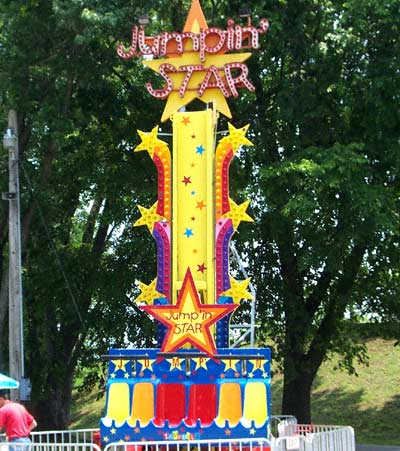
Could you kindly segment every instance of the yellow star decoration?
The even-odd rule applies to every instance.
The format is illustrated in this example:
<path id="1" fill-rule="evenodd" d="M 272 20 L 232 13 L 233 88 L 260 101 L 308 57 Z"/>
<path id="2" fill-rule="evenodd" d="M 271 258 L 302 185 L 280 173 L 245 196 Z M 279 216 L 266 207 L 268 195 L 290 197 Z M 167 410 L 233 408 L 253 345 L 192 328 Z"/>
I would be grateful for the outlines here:
<path id="1" fill-rule="evenodd" d="M 250 281 L 250 278 L 240 282 L 236 281 L 233 277 L 230 276 L 230 288 L 221 294 L 224 296 L 232 297 L 234 304 L 239 304 L 242 299 L 253 299 L 253 295 L 247 291 L 248 286 Z"/>
<path id="2" fill-rule="evenodd" d="M 179 94 L 179 89 L 186 76 L 186 72 L 168 72 L 168 76 L 173 83 L 172 90 L 169 95 L 162 117 L 161 121 L 165 121 L 175 112 L 196 98 L 198 98 L 206 103 L 214 102 L 216 109 L 226 116 L 230 118 L 231 114 L 225 97 L 220 88 L 207 88 L 201 97 L 198 94 L 198 89 L 207 73 L 200 71 L 194 71 L 191 75 L 182 98 Z M 183 54 L 175 57 L 149 61 L 143 63 L 153 70 L 158 72 L 161 65 L 166 63 L 178 67 L 194 65 L 202 65 L 206 71 L 213 65 L 217 69 L 219 77 L 223 80 L 225 80 L 224 65 L 230 63 L 242 63 L 250 57 L 252 53 L 247 53 L 225 54 L 221 53 L 213 55 L 206 53 L 204 61 L 200 60 L 199 52 L 193 52 L 188 43 Z M 208 26 L 199 2 L 193 0 L 183 31 L 198 34 L 200 29 L 207 30 Z"/>
<path id="3" fill-rule="evenodd" d="M 236 359 L 232 358 L 233 359 L 227 359 L 223 361 L 223 362 L 225 366 L 224 371 L 228 371 L 230 369 L 234 370 L 235 372 L 237 371 L 236 366 L 237 363 L 240 362 L 240 359 Z"/>
<path id="4" fill-rule="evenodd" d="M 182 98 L 179 94 L 179 89 L 186 76 L 186 72 L 172 72 L 168 74 L 173 84 L 173 91 L 169 94 L 165 108 L 161 120 L 163 123 L 175 112 L 192 101 L 197 98 L 205 103 L 214 102 L 216 109 L 226 116 L 230 118 L 232 117 L 230 110 L 225 97 L 219 88 L 207 88 L 201 97 L 198 94 L 198 88 L 205 76 L 205 72 L 201 71 L 194 71 L 187 86 Z M 190 52 L 177 57 L 144 61 L 144 64 L 156 72 L 159 72 L 159 69 L 162 64 L 170 64 L 176 67 L 202 64 L 206 70 L 213 65 L 218 69 L 218 73 L 223 77 L 224 71 L 224 65 L 230 63 L 241 63 L 248 59 L 252 53 L 206 55 L 204 62 L 201 62 L 198 53 Z"/>
<path id="5" fill-rule="evenodd" d="M 110 429 L 111 434 L 113 434 L 113 435 L 117 433 L 115 432 L 117 432 L 115 428 L 111 428 L 113 429 Z"/>
<path id="6" fill-rule="evenodd" d="M 170 305 L 142 306 L 141 308 L 161 322 L 168 328 L 164 341 L 161 348 L 161 352 L 166 352 L 173 351 L 187 343 L 191 344 L 196 348 L 204 352 L 211 357 L 216 353 L 215 343 L 211 334 L 210 327 L 220 319 L 234 310 L 238 306 L 233 304 L 219 305 L 221 304 L 202 304 L 192 275 L 188 266 L 178 297 L 176 305 Z"/>
<path id="7" fill-rule="evenodd" d="M 148 370 L 153 371 L 153 369 L 152 367 L 155 362 L 155 359 L 150 359 L 147 358 L 143 359 L 138 359 L 138 363 L 141 364 L 142 368 L 141 371 L 145 370 L 146 369 L 150 369 Z"/>
<path id="8" fill-rule="evenodd" d="M 223 215 L 223 218 L 228 218 L 232 219 L 233 226 L 236 231 L 241 221 L 254 222 L 253 218 L 246 213 L 247 208 L 250 202 L 249 200 L 246 201 L 239 205 L 238 205 L 229 197 L 230 209 L 228 212 Z"/>
<path id="9" fill-rule="evenodd" d="M 156 212 L 157 208 L 157 203 L 159 202 L 155 202 L 151 208 L 147 209 L 145 207 L 138 205 L 139 210 L 141 214 L 141 216 L 134 224 L 135 227 L 139 226 L 146 225 L 151 233 L 152 233 L 153 229 L 155 223 L 162 220 L 164 218 Z"/>
<path id="10" fill-rule="evenodd" d="M 243 145 L 248 146 L 253 146 L 252 142 L 246 138 L 245 134 L 246 134 L 249 127 L 249 124 L 241 128 L 236 129 L 231 123 L 228 123 L 229 134 L 221 139 L 219 143 L 224 145 L 230 143 L 232 147 L 232 151 L 235 153 L 239 148 L 239 147 Z"/>
<path id="11" fill-rule="evenodd" d="M 207 363 L 209 359 L 204 357 L 198 357 L 200 358 L 195 358 L 191 359 L 195 362 L 196 366 L 195 368 L 196 372 L 199 368 L 204 368 L 205 370 L 209 369 L 207 367 Z"/>
<path id="12" fill-rule="evenodd" d="M 142 141 L 134 150 L 134 152 L 142 151 L 147 150 L 152 159 L 154 154 L 156 147 L 160 147 L 167 146 L 167 143 L 157 138 L 158 126 L 155 126 L 150 133 L 148 133 L 138 130 L 138 133 Z"/>
<path id="13" fill-rule="evenodd" d="M 106 435 L 103 439 L 104 442 L 107 443 L 109 442 L 109 437 L 107 436 Z"/>
<path id="14" fill-rule="evenodd" d="M 157 279 L 155 279 L 148 285 L 147 285 L 142 282 L 138 281 L 138 284 L 141 291 L 140 295 L 135 299 L 136 303 L 140 302 L 151 303 L 157 298 L 165 297 L 164 295 L 156 290 L 156 287 Z"/>
<path id="15" fill-rule="evenodd" d="M 128 363 L 128 361 L 127 360 L 115 359 L 117 360 L 112 360 L 112 362 L 115 366 L 114 372 L 118 370 L 122 370 L 122 371 L 126 372 L 126 366 Z"/>
<path id="16" fill-rule="evenodd" d="M 269 361 L 260 357 L 261 358 L 253 359 L 249 360 L 249 364 L 250 362 L 253 366 L 252 373 L 254 373 L 254 371 L 259 370 L 264 371 L 264 365 Z"/>
<path id="17" fill-rule="evenodd" d="M 167 361 L 170 365 L 170 371 L 174 370 L 174 369 L 178 370 L 182 370 L 182 364 L 185 359 L 183 359 L 176 357 L 174 357 L 170 359 L 166 359 Z"/>
<path id="18" fill-rule="evenodd" d="M 255 435 L 256 431 L 254 428 L 251 428 L 249 431 L 250 435 Z"/>

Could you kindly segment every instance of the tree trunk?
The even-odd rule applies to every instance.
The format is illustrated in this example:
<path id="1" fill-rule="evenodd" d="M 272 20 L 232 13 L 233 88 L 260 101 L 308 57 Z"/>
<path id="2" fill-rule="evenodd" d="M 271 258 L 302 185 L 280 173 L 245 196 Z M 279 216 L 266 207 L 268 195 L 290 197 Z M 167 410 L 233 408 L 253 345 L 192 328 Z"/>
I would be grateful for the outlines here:
<path id="1" fill-rule="evenodd" d="M 303 424 L 307 424 L 311 423 L 311 390 L 313 378 L 305 371 L 300 371 L 296 376 L 292 377 L 284 375 L 284 382 L 282 404 L 282 409 L 281 411 L 282 415 L 294 415 L 297 419 L 298 423 Z"/>
<path id="2" fill-rule="evenodd" d="M 62 386 L 54 388 L 54 390 L 49 390 L 52 396 L 32 404 L 31 409 L 38 424 L 38 430 L 63 430 L 68 429 L 70 422 L 70 412 L 72 392 L 72 375 L 66 375 L 64 380 L 65 384 Z"/>

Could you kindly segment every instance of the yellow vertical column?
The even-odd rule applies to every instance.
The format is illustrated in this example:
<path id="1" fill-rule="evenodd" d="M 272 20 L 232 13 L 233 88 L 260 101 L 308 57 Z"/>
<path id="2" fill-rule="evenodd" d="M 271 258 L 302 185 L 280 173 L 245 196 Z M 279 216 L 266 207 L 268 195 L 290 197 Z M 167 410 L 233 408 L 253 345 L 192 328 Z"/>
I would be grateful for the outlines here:
<path id="1" fill-rule="evenodd" d="M 189 267 L 198 291 L 203 294 L 204 302 L 211 304 L 215 304 L 215 215 L 214 182 L 215 140 L 216 112 L 210 108 L 204 111 L 174 113 L 173 119 L 173 146 L 172 169 L 173 178 L 172 227 L 172 303 L 176 303 L 177 295 L 188 267 Z"/>

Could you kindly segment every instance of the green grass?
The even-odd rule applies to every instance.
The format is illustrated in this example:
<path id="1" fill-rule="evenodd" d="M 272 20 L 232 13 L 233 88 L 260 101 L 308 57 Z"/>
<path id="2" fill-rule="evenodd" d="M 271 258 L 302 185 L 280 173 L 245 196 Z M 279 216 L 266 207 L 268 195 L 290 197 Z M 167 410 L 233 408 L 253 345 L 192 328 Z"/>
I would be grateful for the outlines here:
<path id="1" fill-rule="evenodd" d="M 337 425 L 348 425 L 353 426 L 355 430 L 357 443 L 367 444 L 400 445 L 400 347 L 394 347 L 393 342 L 380 339 L 375 339 L 368 342 L 370 361 L 369 366 L 356 366 L 358 376 L 351 376 L 341 371 L 334 371 L 335 359 L 324 363 L 321 368 L 314 383 L 312 397 L 312 420 L 314 424 Z M 70 427 L 76 429 L 98 427 L 99 421 L 103 413 L 104 399 L 96 400 L 97 392 L 86 394 L 74 393 L 72 416 L 73 421 Z M 282 377 L 277 375 L 273 377 L 272 390 L 272 410 L 274 414 L 279 414 L 282 390 Z"/>
<path id="2" fill-rule="evenodd" d="M 350 375 L 344 372 L 333 369 L 337 361 L 333 359 L 323 364 L 314 382 L 312 393 L 312 420 L 314 424 L 337 425 L 351 425 L 355 431 L 357 443 L 367 444 L 400 445 L 400 347 L 393 347 L 394 342 L 375 338 L 367 343 L 370 359 L 369 366 L 361 365 L 355 366 L 358 376 Z M 281 376 L 275 376 L 272 383 L 273 405 L 272 412 L 278 414 L 280 409 L 282 389 L 282 380 Z"/>

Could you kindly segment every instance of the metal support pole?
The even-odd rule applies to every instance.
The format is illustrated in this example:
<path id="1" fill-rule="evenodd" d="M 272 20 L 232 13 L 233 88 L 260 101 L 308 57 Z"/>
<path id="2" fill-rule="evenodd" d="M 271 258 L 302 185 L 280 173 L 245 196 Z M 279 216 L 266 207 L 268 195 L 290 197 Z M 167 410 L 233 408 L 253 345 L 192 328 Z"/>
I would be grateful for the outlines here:
<path id="1" fill-rule="evenodd" d="M 21 383 L 24 374 L 23 326 L 22 291 L 21 262 L 21 241 L 20 218 L 19 179 L 19 156 L 18 133 L 17 116 L 15 110 L 10 110 L 8 117 L 8 127 L 3 139 L 3 146 L 9 153 L 9 192 L 5 194 L 9 201 L 9 366 L 10 376 Z M 12 391 L 11 396 L 16 399 L 19 399 L 19 391 Z"/>
<path id="2" fill-rule="evenodd" d="M 255 326 L 256 308 L 256 292 L 252 283 L 250 281 L 249 285 L 250 291 L 253 297 L 251 301 L 251 306 L 250 329 L 250 346 L 254 348 L 255 340 L 255 332 L 256 324 Z M 237 262 L 242 273 L 247 280 L 248 274 L 245 268 L 238 252 L 233 241 L 230 241 L 230 248 Z M 243 337 L 239 340 L 242 341 Z M 246 337 L 248 334 L 246 332 Z"/>

